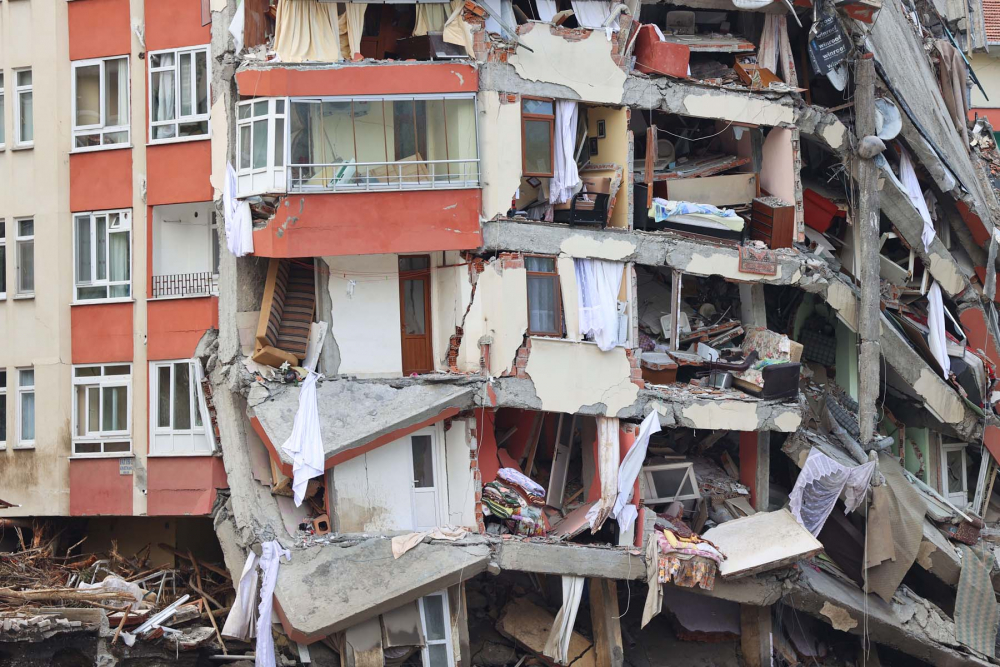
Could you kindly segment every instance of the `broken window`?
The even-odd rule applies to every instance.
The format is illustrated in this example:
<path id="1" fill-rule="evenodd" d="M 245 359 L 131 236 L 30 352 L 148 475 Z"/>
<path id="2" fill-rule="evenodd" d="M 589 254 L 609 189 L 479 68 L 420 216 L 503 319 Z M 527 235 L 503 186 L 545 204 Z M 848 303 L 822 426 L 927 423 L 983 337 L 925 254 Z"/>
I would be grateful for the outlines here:
<path id="1" fill-rule="evenodd" d="M 562 332 L 561 307 L 559 280 L 555 257 L 550 257 L 527 255 L 524 259 L 527 273 L 528 313 L 529 320 L 528 333 L 534 335 L 561 336 Z"/>
<path id="2" fill-rule="evenodd" d="M 16 448 L 33 448 L 35 443 L 35 380 L 34 369 L 32 367 L 18 369 L 18 385 L 17 390 L 18 412 L 18 428 Z"/>
<path id="3" fill-rule="evenodd" d="M 15 79 L 15 147 L 21 147 L 33 146 L 33 83 L 32 70 L 28 68 L 14 71 Z"/>
<path id="4" fill-rule="evenodd" d="M 689 462 L 644 466 L 643 473 L 647 493 L 642 498 L 648 504 L 657 504 L 696 499 L 700 498 L 697 481 L 694 474 L 693 463 Z"/>
<path id="5" fill-rule="evenodd" d="M 526 97 L 522 97 L 522 175 L 532 177 L 553 177 L 555 112 L 553 100 Z"/>
<path id="6" fill-rule="evenodd" d="M 73 63 L 73 120 L 74 150 L 84 150 L 128 144 L 130 139 L 129 126 L 129 74 L 127 57 L 77 61 Z"/>
<path id="7" fill-rule="evenodd" d="M 75 214 L 74 223 L 75 301 L 86 301 L 106 299 L 125 299 L 131 297 L 130 271 L 130 210 L 120 210 Z"/>
<path id="8" fill-rule="evenodd" d="M 131 411 L 131 364 L 73 366 L 74 399 L 73 404 L 73 455 L 90 455 L 127 453 L 131 451 L 130 415 Z"/>
<path id="9" fill-rule="evenodd" d="M 475 96 L 470 94 L 449 95 L 370 98 L 355 100 L 349 98 L 295 99 L 290 100 L 289 141 L 290 191 L 324 190 L 470 188 L 480 185 Z"/>
<path id="10" fill-rule="evenodd" d="M 17 283 L 17 295 L 22 296 L 34 295 L 34 223 L 32 218 L 15 220 L 17 231 L 16 241 Z"/>
<path id="11" fill-rule="evenodd" d="M 198 47 L 149 53 L 150 91 L 150 141 L 154 143 L 171 140 L 207 138 L 209 133 L 209 86 L 210 68 L 208 56 L 209 46 Z"/>
<path id="12" fill-rule="evenodd" d="M 214 450 L 210 429 L 206 429 L 207 417 L 207 408 L 201 385 L 202 376 L 200 364 L 195 359 L 150 363 L 150 398 L 152 430 L 151 454 L 163 455 L 210 453 Z"/>

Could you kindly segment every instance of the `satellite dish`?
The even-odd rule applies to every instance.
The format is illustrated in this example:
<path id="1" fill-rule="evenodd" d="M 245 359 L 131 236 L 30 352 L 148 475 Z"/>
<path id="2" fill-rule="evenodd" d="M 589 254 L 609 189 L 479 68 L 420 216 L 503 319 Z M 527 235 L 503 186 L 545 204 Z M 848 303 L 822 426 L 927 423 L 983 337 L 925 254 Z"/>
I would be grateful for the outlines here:
<path id="1" fill-rule="evenodd" d="M 828 72 L 827 76 L 832 85 L 839 91 L 845 90 L 848 79 L 848 70 L 845 63 L 841 62 Z"/>
<path id="2" fill-rule="evenodd" d="M 878 137 L 886 141 L 890 140 L 896 137 L 901 131 L 902 123 L 900 112 L 893 102 L 885 98 L 877 98 L 875 101 L 876 119 L 876 133 Z"/>

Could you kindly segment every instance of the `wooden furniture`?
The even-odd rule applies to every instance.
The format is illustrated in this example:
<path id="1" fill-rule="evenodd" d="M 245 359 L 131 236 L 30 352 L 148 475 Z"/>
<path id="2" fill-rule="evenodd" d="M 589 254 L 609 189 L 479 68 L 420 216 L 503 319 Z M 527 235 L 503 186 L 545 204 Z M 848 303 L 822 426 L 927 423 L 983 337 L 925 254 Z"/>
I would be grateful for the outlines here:
<path id="1" fill-rule="evenodd" d="M 559 222 L 566 222 L 570 224 L 596 224 L 605 227 L 608 221 L 612 179 L 608 177 L 602 178 L 582 178 L 583 187 L 580 192 L 573 196 L 570 201 L 554 206 L 554 221 Z"/>
<path id="2" fill-rule="evenodd" d="M 285 361 L 296 367 L 305 356 L 315 306 L 315 284 L 311 259 L 296 261 L 272 258 L 269 265 L 252 358 L 256 362 L 279 368 Z"/>
<path id="3" fill-rule="evenodd" d="M 768 247 L 774 249 L 792 247 L 795 236 L 795 226 L 794 205 L 787 203 L 777 197 L 761 197 L 753 199 L 750 224 L 750 239 L 764 241 Z"/>

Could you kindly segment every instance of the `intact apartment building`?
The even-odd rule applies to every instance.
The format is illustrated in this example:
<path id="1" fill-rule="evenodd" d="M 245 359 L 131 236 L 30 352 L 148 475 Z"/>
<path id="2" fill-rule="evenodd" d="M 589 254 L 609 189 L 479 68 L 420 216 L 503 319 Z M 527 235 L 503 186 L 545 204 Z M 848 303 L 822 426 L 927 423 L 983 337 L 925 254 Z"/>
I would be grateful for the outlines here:
<path id="1" fill-rule="evenodd" d="M 975 626 L 996 613 L 993 547 L 1000 510 L 994 487 L 1000 441 L 994 228 L 1000 210 L 969 113 L 960 53 L 936 45 L 956 33 L 962 50 L 985 46 L 979 4 L 920 3 L 918 10 L 866 0 L 842 4 L 508 0 L 368 4 L 311 0 L 71 0 L 50 18 L 37 0 L 10 0 L 2 5 L 5 89 L 6 151 L 11 179 L 27 178 L 16 160 L 49 160 L 35 166 L 67 200 L 52 213 L 28 185 L 5 193 L 8 331 L 18 355 L 65 334 L 59 348 L 7 360 L 7 440 L 0 481 L 7 516 L 84 516 L 109 539 L 158 534 L 190 543 L 202 524 L 153 519 L 209 516 L 234 582 L 263 543 L 276 541 L 293 554 L 278 566 L 273 619 L 286 658 L 335 655 L 338 664 L 515 665 L 526 656 L 552 664 L 723 664 L 992 664 L 997 628 Z M 307 410 L 313 381 L 323 469 L 293 501 L 295 424 Z M 874 59 L 880 150 L 860 151 L 858 69 Z M 20 290 L 34 230 L 58 243 L 60 261 L 39 252 L 33 296 Z M 861 238 L 862 173 L 875 174 L 874 248 Z M 17 23 L 68 25 L 66 47 L 42 49 Z M 26 93 L 33 95 L 35 145 L 23 146 Z M 863 331 L 878 345 L 877 370 L 859 362 Z M 391 537 L 416 534 L 411 550 L 394 555 Z M 866 471 L 852 497 L 842 481 Z"/>

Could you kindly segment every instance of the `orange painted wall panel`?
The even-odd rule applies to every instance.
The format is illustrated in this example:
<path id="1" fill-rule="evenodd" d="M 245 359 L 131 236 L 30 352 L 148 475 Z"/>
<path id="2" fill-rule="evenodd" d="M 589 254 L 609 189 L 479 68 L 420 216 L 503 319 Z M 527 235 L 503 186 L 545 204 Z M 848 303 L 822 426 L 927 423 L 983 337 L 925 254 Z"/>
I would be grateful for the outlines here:
<path id="1" fill-rule="evenodd" d="M 148 332 L 147 353 L 150 361 L 192 358 L 199 341 L 208 329 L 218 328 L 218 297 L 202 297 L 198 298 L 155 300 L 147 301 L 147 322 Z"/>
<path id="2" fill-rule="evenodd" d="M 72 364 L 120 362 L 131 362 L 133 358 L 133 302 L 78 305 L 71 307 L 72 347 Z"/>
<path id="3" fill-rule="evenodd" d="M 986 323 L 984 311 L 980 308 L 970 307 L 959 312 L 959 320 L 972 348 L 983 350 L 993 363 L 1000 366 L 1000 354 L 994 341 L 990 335 Z"/>
<path id="4" fill-rule="evenodd" d="M 213 189 L 210 182 L 211 168 L 211 140 L 206 140 L 147 146 L 147 205 L 151 206 L 167 204 L 209 201 L 213 199 Z"/>
<path id="5" fill-rule="evenodd" d="M 129 0 L 88 0 L 68 3 L 69 45 L 69 60 L 77 60 L 119 55 L 129 55 L 131 48 L 131 32 Z"/>
<path id="6" fill-rule="evenodd" d="M 208 515 L 211 511 L 219 488 L 229 488 L 222 458 L 214 456 L 190 456 L 186 457 L 151 457 L 147 459 L 148 476 L 147 481 L 148 486 L 147 513 L 152 516 Z"/>
<path id="7" fill-rule="evenodd" d="M 145 0 L 145 43 L 148 51 L 209 44 L 211 39 L 211 25 L 201 26 L 201 0 Z"/>
<path id="8" fill-rule="evenodd" d="M 455 63 L 398 63 L 390 65 L 348 65 L 318 69 L 272 68 L 260 70 L 247 70 L 236 73 L 239 95 L 257 97 L 286 96 L 423 94 L 458 92 L 476 92 L 478 88 L 477 70 L 470 65 Z"/>
<path id="9" fill-rule="evenodd" d="M 286 258 L 364 254 L 420 252 L 443 250 L 462 250 L 480 247 L 482 241 L 479 219 L 482 192 L 477 189 L 365 193 L 342 193 L 291 195 L 282 201 L 274 217 L 265 228 L 254 232 L 255 256 Z"/>
<path id="10" fill-rule="evenodd" d="M 119 458 L 96 458 L 94 459 L 74 459 L 70 461 L 70 516 L 93 516 L 97 515 L 128 516 L 133 515 L 132 493 L 133 475 L 121 475 L 119 471 Z"/>
<path id="11" fill-rule="evenodd" d="M 69 158 L 70 166 L 70 207 L 73 212 L 103 210 L 117 208 L 132 208 L 132 149 L 115 149 L 102 151 L 71 154 Z"/>

